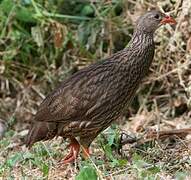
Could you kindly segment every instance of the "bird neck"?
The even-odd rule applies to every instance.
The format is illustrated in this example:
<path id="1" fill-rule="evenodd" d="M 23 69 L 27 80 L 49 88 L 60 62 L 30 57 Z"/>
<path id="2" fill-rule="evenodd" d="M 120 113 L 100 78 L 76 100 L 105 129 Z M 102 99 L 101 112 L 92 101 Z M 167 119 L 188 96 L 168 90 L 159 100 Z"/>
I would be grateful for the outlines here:
<path id="1" fill-rule="evenodd" d="M 139 82 L 148 72 L 154 56 L 154 48 L 155 50 L 153 36 L 152 34 L 144 33 L 141 31 L 136 31 L 133 35 L 132 39 L 125 51 L 126 51 L 128 55 L 126 59 L 124 57 L 124 65 L 126 65 L 127 71 L 127 72 L 132 71 L 131 75 L 133 80 L 135 80 L 134 83 Z"/>
<path id="2" fill-rule="evenodd" d="M 150 46 L 154 46 L 153 33 L 148 33 L 141 30 L 136 30 L 134 33 L 132 38 L 129 44 L 129 48 L 133 48 L 134 52 L 136 50 L 140 50 L 138 51 L 143 50 L 149 48 Z"/>

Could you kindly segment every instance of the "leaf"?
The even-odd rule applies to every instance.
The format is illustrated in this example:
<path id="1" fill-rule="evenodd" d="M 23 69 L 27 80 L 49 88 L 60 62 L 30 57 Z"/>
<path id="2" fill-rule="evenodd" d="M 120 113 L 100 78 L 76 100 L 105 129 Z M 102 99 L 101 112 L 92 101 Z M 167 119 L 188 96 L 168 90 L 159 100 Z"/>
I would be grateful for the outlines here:
<path id="1" fill-rule="evenodd" d="M 23 154 L 23 159 L 25 160 L 30 159 L 34 159 L 35 155 L 29 152 L 27 152 Z"/>
<path id="2" fill-rule="evenodd" d="M 120 167 L 127 165 L 128 161 L 127 159 L 119 159 L 118 162 L 119 166 L 122 166 Z"/>
<path id="3" fill-rule="evenodd" d="M 0 141 L 0 148 L 4 148 L 8 146 L 9 146 L 10 142 L 11 141 L 9 141 L 5 138 L 1 140 Z"/>
<path id="4" fill-rule="evenodd" d="M 30 7 L 27 8 L 20 4 L 16 3 L 13 2 L 15 1 L 9 0 L 5 0 L 0 4 L 0 8 L 5 14 L 9 14 L 13 9 L 14 7 L 14 12 L 16 19 L 17 19 L 24 22 L 33 23 L 35 22 L 35 18 L 34 20 L 32 9 L 28 8 Z"/>
<path id="5" fill-rule="evenodd" d="M 104 146 L 104 150 L 106 154 L 106 156 L 113 162 L 111 163 L 113 167 L 120 165 L 119 164 L 118 160 L 113 156 L 112 149 L 110 145 L 108 144 Z"/>
<path id="6" fill-rule="evenodd" d="M 44 162 L 45 161 L 40 158 L 42 157 L 35 156 L 37 157 L 32 158 L 34 157 L 31 157 L 31 163 L 36 166 L 42 171 L 43 175 L 44 176 L 48 176 L 49 170 L 49 166 Z"/>
<path id="7" fill-rule="evenodd" d="M 110 136 L 108 138 L 108 143 L 110 146 L 114 144 L 115 139 L 116 135 L 114 133 L 110 134 Z"/>
<path id="8" fill-rule="evenodd" d="M 49 168 L 50 167 L 46 164 L 43 164 L 41 170 L 43 172 L 43 176 L 48 176 Z"/>
<path id="9" fill-rule="evenodd" d="M 15 3 L 11 0 L 3 0 L 0 5 L 0 8 L 4 13 L 9 14 L 13 7 Z"/>
<path id="10" fill-rule="evenodd" d="M 28 5 L 32 3 L 31 0 L 22 0 L 21 2 L 24 4 Z"/>
<path id="11" fill-rule="evenodd" d="M 135 155 L 134 153 L 132 160 L 133 158 L 133 163 L 136 168 L 138 169 L 143 168 L 149 164 L 143 160 L 141 156 L 135 153 Z"/>
<path id="12" fill-rule="evenodd" d="M 16 13 L 16 18 L 21 21 L 23 22 L 34 23 L 35 21 L 35 20 L 33 16 L 33 12 L 28 8 L 26 8 L 22 6 L 18 7 L 17 6 Z"/>
<path id="13" fill-rule="evenodd" d="M 89 166 L 84 166 L 76 177 L 75 179 L 78 180 L 91 180 L 89 179 L 93 180 L 97 180 L 98 178 L 96 171 L 93 167 Z"/>
<path id="14" fill-rule="evenodd" d="M 91 29 L 89 24 L 86 23 L 88 22 L 83 22 L 79 25 L 77 35 L 78 33 L 78 41 L 83 45 L 85 45 L 87 42 L 88 38 L 90 35 Z"/>
<path id="15" fill-rule="evenodd" d="M 179 180 L 183 180 L 187 179 L 186 176 L 187 178 L 187 174 L 188 173 L 184 172 L 179 171 L 178 173 L 177 171 L 175 176 L 176 178 L 174 179 Z"/>
<path id="16" fill-rule="evenodd" d="M 17 153 L 15 154 L 7 160 L 6 164 L 10 167 L 11 167 L 15 166 L 17 162 L 21 161 L 23 158 L 22 154 L 21 153 Z"/>
<path id="17" fill-rule="evenodd" d="M 40 48 L 41 47 L 44 45 L 44 44 L 42 36 L 42 34 L 41 30 L 39 26 L 36 26 L 31 28 L 31 33 L 34 40 Z"/>
<path id="18" fill-rule="evenodd" d="M 53 27 L 54 40 L 54 44 L 56 48 L 61 48 L 64 40 L 65 35 L 66 37 L 67 31 L 67 27 L 57 22 L 54 22 Z"/>
<path id="19" fill-rule="evenodd" d="M 86 16 L 90 15 L 94 13 L 94 9 L 89 5 L 85 5 L 87 6 L 84 6 L 81 12 L 82 15 Z"/>
<path id="20" fill-rule="evenodd" d="M 187 160 L 188 164 L 191 165 L 191 160 Z"/>

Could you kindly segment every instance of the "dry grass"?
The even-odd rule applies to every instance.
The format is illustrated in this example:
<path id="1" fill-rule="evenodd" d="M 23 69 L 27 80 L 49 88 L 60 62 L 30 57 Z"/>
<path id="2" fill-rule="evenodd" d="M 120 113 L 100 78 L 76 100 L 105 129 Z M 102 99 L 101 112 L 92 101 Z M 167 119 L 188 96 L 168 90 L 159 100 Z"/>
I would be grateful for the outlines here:
<path id="1" fill-rule="evenodd" d="M 150 178 L 157 179 L 190 178 L 189 173 L 191 169 L 190 135 L 183 139 L 167 139 L 163 141 L 157 141 L 153 144 L 145 144 L 137 148 L 130 144 L 122 147 L 123 157 L 117 154 L 113 145 L 107 134 L 110 133 L 114 140 L 119 133 L 118 129 L 132 132 L 137 136 L 149 129 L 160 130 L 191 128 L 191 10 L 191 0 L 139 1 L 123 0 L 116 3 L 109 1 L 95 2 L 88 2 L 95 12 L 94 19 L 90 21 L 82 20 L 75 20 L 82 16 L 76 12 L 70 15 L 77 18 L 74 20 L 64 16 L 60 19 L 50 16 L 38 16 L 35 20 L 35 32 L 40 30 L 40 40 L 24 30 L 23 22 L 11 12 L 6 16 L 2 15 L 1 25 L 0 58 L 0 136 L 6 127 L 8 127 L 5 136 L 0 142 L 0 178 L 5 179 L 10 178 L 19 179 L 23 178 L 36 179 L 73 179 L 85 166 L 94 168 L 101 179 L 135 179 Z M 146 10 L 157 6 L 176 17 L 177 23 L 176 27 L 165 26 L 156 32 L 156 52 L 150 75 L 144 81 L 138 92 L 132 105 L 118 122 L 118 128 L 106 131 L 106 139 L 101 136 L 93 143 L 92 148 L 93 153 L 91 161 L 84 161 L 80 159 L 73 165 L 58 167 L 57 163 L 66 153 L 66 143 L 61 143 L 61 139 L 35 145 L 29 152 L 21 143 L 27 132 L 28 123 L 36 112 L 38 106 L 47 93 L 52 89 L 63 79 L 77 70 L 124 47 L 131 37 L 132 31 L 132 24 L 138 16 Z M 60 9 L 53 4 L 39 2 L 51 13 L 56 12 L 61 15 L 64 8 L 60 4 Z M 36 10 L 32 11 L 35 15 L 42 9 L 38 5 Z M 86 28 L 90 28 L 89 34 L 83 34 Z M 35 1 L 32 1 L 31 9 L 35 9 Z M 24 35 L 17 39 L 17 31 Z M 88 18 L 93 18 L 90 11 Z M 31 22 L 25 26 L 31 27 Z M 117 16 L 115 11 L 120 12 Z M 120 10 L 122 4 L 123 11 Z"/>

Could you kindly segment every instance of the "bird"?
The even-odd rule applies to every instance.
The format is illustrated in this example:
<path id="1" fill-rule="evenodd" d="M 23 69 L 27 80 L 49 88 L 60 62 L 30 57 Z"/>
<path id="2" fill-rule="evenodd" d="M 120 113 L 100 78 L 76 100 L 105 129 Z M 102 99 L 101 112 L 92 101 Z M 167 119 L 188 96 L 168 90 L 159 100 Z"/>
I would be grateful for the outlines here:
<path id="1" fill-rule="evenodd" d="M 154 57 L 155 48 L 153 36 L 155 32 L 161 25 L 168 24 L 176 24 L 175 19 L 168 15 L 157 10 L 151 10 L 138 18 L 132 37 L 127 47 L 117 52 L 106 58 L 88 66 L 78 71 L 61 82 L 59 86 L 52 91 L 42 102 L 39 107 L 37 112 L 34 117 L 29 130 L 25 143 L 30 149 L 35 142 L 49 140 L 59 136 L 70 140 L 70 144 L 67 146 L 71 149 L 68 154 L 62 161 L 63 164 L 72 163 L 77 159 L 81 148 L 84 157 L 88 158 L 90 154 L 89 148 L 94 139 L 114 121 L 119 118 L 124 109 L 129 106 L 135 95 L 138 88 L 141 84 L 142 80 L 148 73 Z"/>

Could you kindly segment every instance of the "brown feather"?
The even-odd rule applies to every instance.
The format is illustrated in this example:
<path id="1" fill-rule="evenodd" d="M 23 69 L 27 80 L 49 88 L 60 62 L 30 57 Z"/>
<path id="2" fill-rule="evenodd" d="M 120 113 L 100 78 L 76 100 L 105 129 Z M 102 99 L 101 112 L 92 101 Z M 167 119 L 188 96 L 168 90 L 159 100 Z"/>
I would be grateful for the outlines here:
<path id="1" fill-rule="evenodd" d="M 34 143 L 40 140 L 46 140 L 55 136 L 70 137 L 80 136 L 80 142 L 84 147 L 88 147 L 93 140 L 99 133 L 110 125 L 112 121 L 116 120 L 120 115 L 124 108 L 129 105 L 133 98 L 138 87 L 141 83 L 142 79 L 147 75 L 154 56 L 154 48 L 153 33 L 158 27 L 160 21 L 153 19 L 152 22 L 148 22 L 157 12 L 161 17 L 163 14 L 157 11 L 146 14 L 138 20 L 138 24 L 135 31 L 129 46 L 104 60 L 100 61 L 81 70 L 62 82 L 60 86 L 47 96 L 40 106 L 38 111 L 34 119 L 34 123 L 31 128 L 27 139 L 27 145 L 31 146 Z"/>

